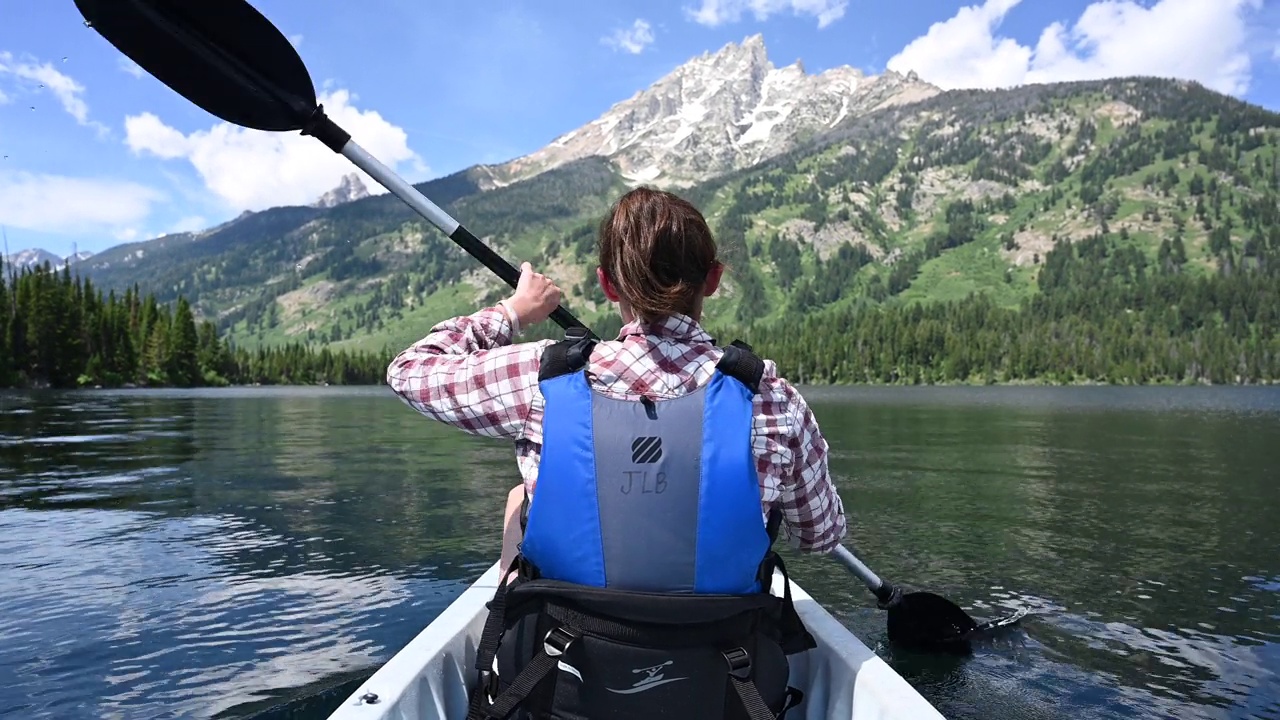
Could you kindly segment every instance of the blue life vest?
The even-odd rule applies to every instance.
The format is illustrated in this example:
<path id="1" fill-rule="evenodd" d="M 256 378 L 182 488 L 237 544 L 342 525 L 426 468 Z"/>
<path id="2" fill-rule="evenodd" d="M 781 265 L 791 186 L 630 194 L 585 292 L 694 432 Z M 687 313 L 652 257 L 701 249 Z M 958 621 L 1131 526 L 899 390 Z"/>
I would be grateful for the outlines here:
<path id="1" fill-rule="evenodd" d="M 785 565 L 771 549 L 782 516 L 776 509 L 764 520 L 751 441 L 752 405 L 764 364 L 741 342 L 726 347 L 710 383 L 680 398 L 641 402 L 610 399 L 592 390 L 585 373 L 593 343 L 581 328 L 570 328 L 565 340 L 544 350 L 539 381 L 545 400 L 543 447 L 536 496 L 520 513 L 524 534 L 511 579 L 498 583 L 476 654 L 477 683 L 471 693 L 467 720 L 526 719 L 537 717 L 608 717 L 620 720 L 778 720 L 803 699 L 803 692 L 789 684 L 789 656 L 817 646 L 792 604 Z M 776 570 L 784 579 L 780 598 L 767 591 Z"/>
<path id="2" fill-rule="evenodd" d="M 546 355 L 539 385 L 545 401 L 542 451 L 535 497 L 530 504 L 521 553 L 544 578 L 626 591 L 707 594 L 749 594 L 763 591 L 762 564 L 772 545 L 771 532 L 766 529 L 751 442 L 753 400 L 763 365 L 744 344 L 729 345 L 709 383 L 679 398 L 641 401 L 615 400 L 592 390 L 585 372 L 591 346 L 588 341 L 575 359 Z"/>

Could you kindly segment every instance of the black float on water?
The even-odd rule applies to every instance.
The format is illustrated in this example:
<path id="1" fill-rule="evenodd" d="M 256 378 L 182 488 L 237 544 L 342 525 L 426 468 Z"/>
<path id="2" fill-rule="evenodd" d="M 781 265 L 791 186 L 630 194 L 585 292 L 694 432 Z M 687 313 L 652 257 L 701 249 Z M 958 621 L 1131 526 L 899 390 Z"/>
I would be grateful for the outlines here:
<path id="1" fill-rule="evenodd" d="M 359 167 L 514 288 L 519 280 L 519 271 L 432 202 L 353 141 L 318 105 L 314 85 L 305 64 L 284 34 L 245 0 L 74 0 L 86 23 L 125 55 L 177 93 L 218 118 L 243 127 L 267 131 L 297 131 L 315 138 Z M 1017 622 L 1022 612 L 979 625 L 954 603 L 929 592 L 905 592 L 881 580 L 842 545 L 832 554 L 867 585 L 887 612 L 889 641 L 919 648 L 967 651 L 975 634 Z M 563 328 L 582 327 L 593 339 L 600 339 L 561 306 L 549 317 Z"/>

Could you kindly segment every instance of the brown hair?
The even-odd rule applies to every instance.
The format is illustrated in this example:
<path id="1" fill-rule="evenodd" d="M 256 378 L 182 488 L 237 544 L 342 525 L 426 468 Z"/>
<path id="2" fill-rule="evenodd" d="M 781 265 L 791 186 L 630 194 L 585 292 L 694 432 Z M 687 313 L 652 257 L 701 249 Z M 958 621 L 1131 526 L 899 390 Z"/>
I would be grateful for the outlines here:
<path id="1" fill-rule="evenodd" d="M 651 322 L 677 313 L 691 314 L 708 273 L 716 263 L 717 247 L 711 232 L 702 214 L 689 202 L 671 193 L 640 186 L 624 194 L 604 217 L 599 228 L 599 263 L 604 273 L 639 318 Z"/>

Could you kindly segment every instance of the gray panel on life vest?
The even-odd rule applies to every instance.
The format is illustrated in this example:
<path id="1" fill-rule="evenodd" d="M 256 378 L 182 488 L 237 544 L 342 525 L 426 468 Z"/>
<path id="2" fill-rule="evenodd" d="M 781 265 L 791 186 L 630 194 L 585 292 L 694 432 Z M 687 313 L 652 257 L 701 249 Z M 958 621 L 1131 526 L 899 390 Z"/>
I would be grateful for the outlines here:
<path id="1" fill-rule="evenodd" d="M 692 592 L 694 588 L 705 395 L 705 386 L 685 396 L 649 403 L 612 399 L 593 392 L 593 428 L 597 494 L 607 586 L 626 590 Z"/>

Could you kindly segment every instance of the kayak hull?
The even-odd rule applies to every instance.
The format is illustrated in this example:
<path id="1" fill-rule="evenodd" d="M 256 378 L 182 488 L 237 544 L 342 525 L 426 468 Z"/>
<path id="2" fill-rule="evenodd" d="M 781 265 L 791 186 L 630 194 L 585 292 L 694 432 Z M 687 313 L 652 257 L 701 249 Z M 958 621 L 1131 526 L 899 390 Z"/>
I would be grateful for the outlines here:
<path id="1" fill-rule="evenodd" d="M 474 665 L 479 638 L 487 616 L 485 605 L 495 593 L 501 571 L 496 562 L 442 613 L 343 702 L 328 720 L 460 720 L 466 716 L 470 683 L 476 679 Z M 943 716 L 902 677 L 791 580 L 792 597 L 797 611 L 819 647 L 790 657 L 791 684 L 805 692 L 803 703 L 787 712 L 786 720 L 842 718 L 853 720 L 943 720 Z M 782 595 L 784 578 L 776 572 L 771 592 Z"/>

